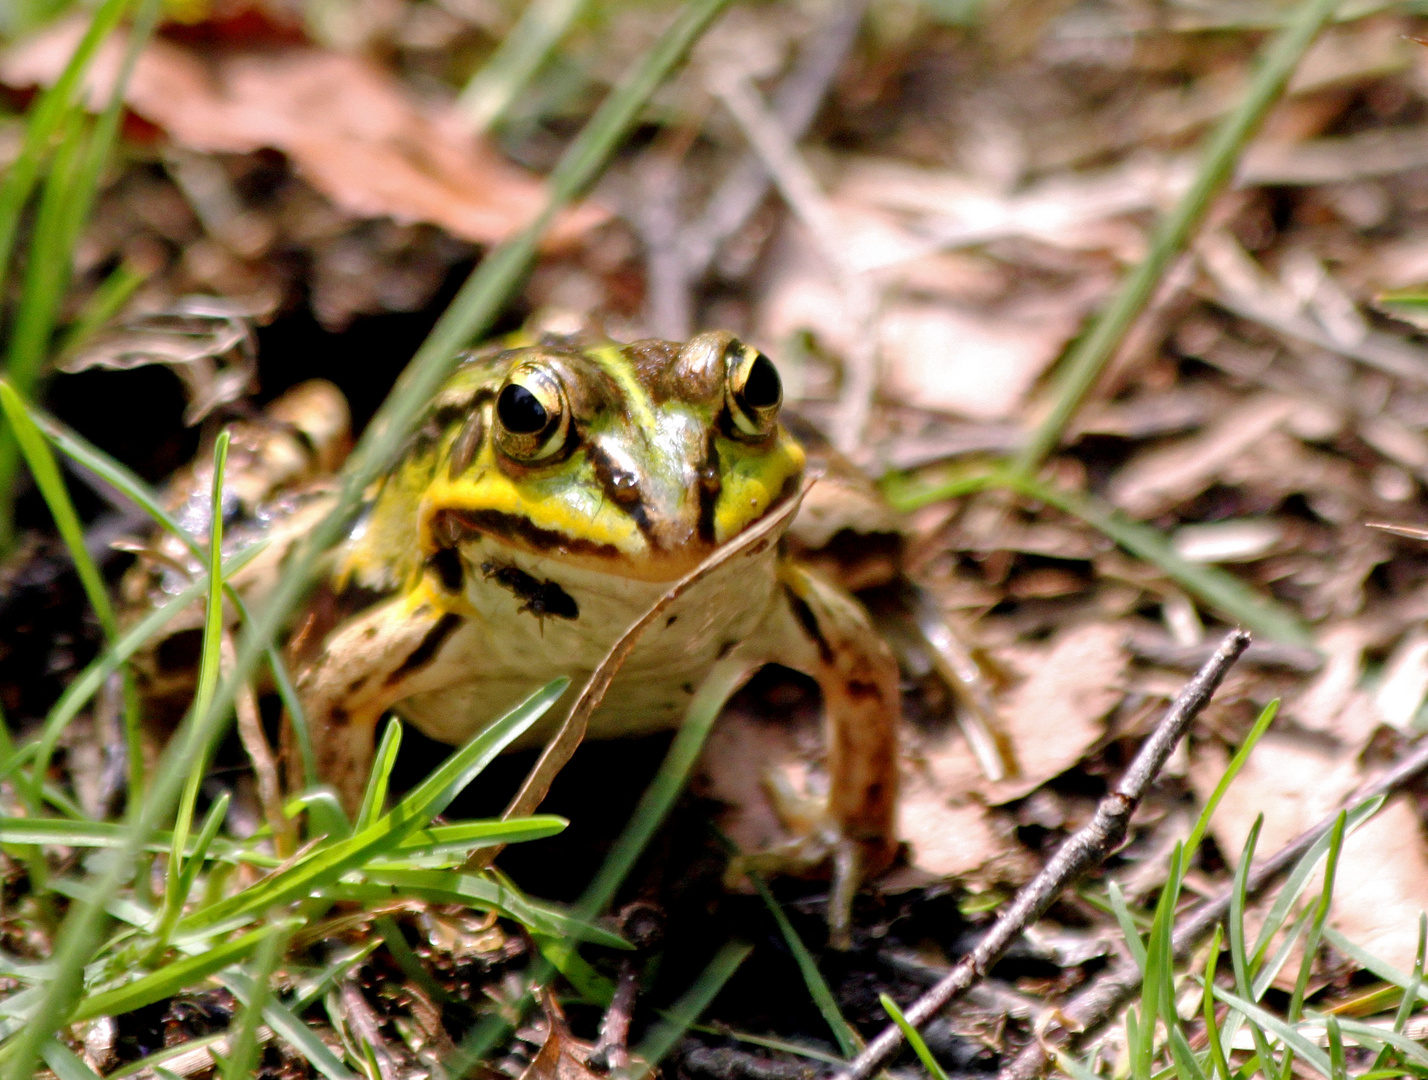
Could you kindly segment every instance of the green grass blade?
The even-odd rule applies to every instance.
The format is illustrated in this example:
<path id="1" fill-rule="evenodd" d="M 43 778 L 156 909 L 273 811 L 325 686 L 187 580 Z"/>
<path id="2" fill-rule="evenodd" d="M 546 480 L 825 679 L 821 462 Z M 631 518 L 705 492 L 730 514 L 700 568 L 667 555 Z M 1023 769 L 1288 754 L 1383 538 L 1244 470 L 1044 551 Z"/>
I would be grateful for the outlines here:
<path id="1" fill-rule="evenodd" d="M 1395 1016 L 1394 1031 L 1400 1034 L 1404 1031 L 1408 1020 L 1412 1013 L 1422 985 L 1425 965 L 1425 944 L 1428 944 L 1428 915 L 1420 910 L 1415 964 L 1411 980 L 1405 991 Z"/>
<path id="2" fill-rule="evenodd" d="M 1061 435 L 1150 297 L 1171 262 L 1186 245 L 1210 205 L 1232 177 L 1238 157 L 1282 93 L 1299 62 L 1338 5 L 1339 0 L 1303 0 L 1294 17 L 1263 54 L 1246 93 L 1210 136 L 1191 187 L 1156 231 L 1146 258 L 1124 278 L 1118 291 L 1063 362 L 1053 396 L 1052 408 L 1014 458 L 1013 471 L 1030 477 L 1060 442 Z"/>
<path id="3" fill-rule="evenodd" d="M 188 915 L 179 925 L 179 933 L 198 931 L 235 920 L 256 918 L 274 907 L 307 897 L 314 891 L 333 884 L 346 873 L 397 847 L 407 836 L 428 824 L 472 778 L 485 768 L 505 747 L 535 723 L 563 692 L 568 680 L 558 679 L 528 697 L 457 750 L 392 810 L 364 831 L 315 851 L 312 857 L 260 881 L 240 892 Z"/>
<path id="4" fill-rule="evenodd" d="M 270 645 L 266 651 L 268 664 L 299 750 L 305 786 L 310 789 L 316 787 L 320 782 L 309 724 L 302 702 L 281 652 L 276 646 Z M 325 817 L 321 823 L 329 825 L 329 835 L 331 823 Z"/>
<path id="5" fill-rule="evenodd" d="M 1303 956 L 1290 1003 L 1286 1013 L 1289 1023 L 1295 1023 L 1302 1017 L 1304 1000 L 1308 983 L 1331 904 L 1336 873 L 1347 821 L 1347 812 L 1341 812 L 1335 822 L 1332 830 L 1321 892 L 1304 945 Z"/>
<path id="6" fill-rule="evenodd" d="M 1006 476 L 1007 485 L 1021 494 L 1042 501 L 1086 522 L 1135 556 L 1149 562 L 1230 621 L 1272 640 L 1313 647 L 1312 636 L 1295 614 L 1256 592 L 1230 573 L 1213 566 L 1189 562 L 1179 555 L 1164 536 L 1152 527 L 1136 521 L 1094 499 L 1061 490 L 1030 478 Z"/>
<path id="7" fill-rule="evenodd" d="M 193 707 L 194 715 L 204 715 L 216 689 L 219 673 L 223 628 L 222 554 L 224 477 L 230 434 L 226 429 L 217 436 L 214 448 L 214 464 L 210 500 L 210 532 L 207 556 L 208 575 L 205 615 L 198 680 Z M 173 895 L 181 879 L 180 870 L 198 794 L 206 769 L 206 754 L 202 748 L 194 747 L 198 751 L 190 757 L 190 769 L 174 827 L 174 845 L 169 864 L 169 905 L 182 905 L 182 899 Z"/>
<path id="8" fill-rule="evenodd" d="M 652 1068 L 662 1060 L 709 1005 L 751 952 L 753 947 L 743 942 L 729 941 L 721 948 L 694 983 L 663 1015 L 662 1019 L 652 1027 L 631 1055 Z M 647 1069 L 634 1071 L 633 1080 L 640 1080 L 649 1074 Z"/>
<path id="9" fill-rule="evenodd" d="M 1171 856 L 1168 878 L 1160 893 L 1145 949 L 1146 957 L 1138 1029 L 1138 1040 L 1129 1048 L 1132 1056 L 1132 1075 L 1139 1080 L 1150 1080 L 1155 1049 L 1156 1019 L 1164 1013 L 1167 1032 L 1175 1022 L 1173 1010 L 1173 966 L 1169 948 L 1183 872 L 1184 845 L 1177 844 Z M 1167 991 L 1171 999 L 1171 1009 L 1166 1010 Z"/>
<path id="10" fill-rule="evenodd" d="M 1208 1045 L 1214 1069 L 1220 1080 L 1232 1080 L 1232 1073 L 1215 1014 L 1215 1001 L 1212 989 L 1215 984 L 1218 962 L 1223 942 L 1223 928 L 1218 923 L 1214 930 L 1206 961 L 1206 967 L 1203 983 L 1202 1008 Z"/>
<path id="11" fill-rule="evenodd" d="M 349 1071 L 309 1026 L 305 1023 L 286 1005 L 275 997 L 269 996 L 262 1008 L 262 1018 L 275 1033 L 297 1051 L 328 1080 L 357 1080 L 356 1075 Z M 232 971 L 218 976 L 218 981 L 244 1005 L 249 1006 L 260 989 L 250 977 L 238 971 Z"/>
<path id="12" fill-rule="evenodd" d="M 577 909 L 594 916 L 607 906 L 653 835 L 663 822 L 682 789 L 724 704 L 751 673 L 749 662 L 732 657 L 716 663 L 690 702 L 683 722 L 658 770 L 593 880 L 581 896 Z"/>
<path id="13" fill-rule="evenodd" d="M 1144 975 L 1147 961 L 1145 944 L 1118 884 L 1112 879 L 1108 884 L 1109 905 L 1118 922 L 1128 949 L 1135 963 Z"/>
<path id="14" fill-rule="evenodd" d="M 361 870 L 362 882 L 357 884 L 342 883 L 331 888 L 333 897 L 374 902 L 404 896 L 423 899 L 433 903 L 456 904 L 485 909 L 492 908 L 544 935 L 555 938 L 568 936 L 610 948 L 628 949 L 629 945 L 621 937 L 582 918 L 531 900 L 512 885 L 488 872 L 477 873 L 382 866 Z"/>
<path id="15" fill-rule="evenodd" d="M 1269 912 L 1256 940 L 1252 955 L 1258 957 L 1286 920 L 1290 909 L 1298 900 L 1310 878 L 1317 870 L 1319 861 L 1326 856 L 1332 839 L 1332 832 L 1326 832 L 1309 848 L 1292 869 Z M 1351 832 L 1361 823 L 1374 815 L 1383 804 L 1384 798 L 1378 797 L 1364 802 L 1349 810 L 1346 822 L 1346 831 Z"/>
<path id="16" fill-rule="evenodd" d="M 1273 699 L 1261 712 L 1254 725 L 1230 762 L 1205 805 L 1185 843 L 1187 865 L 1193 857 L 1201 842 L 1216 809 L 1235 778 L 1244 766 L 1257 743 L 1270 726 L 1278 712 L 1279 699 Z"/>
<path id="17" fill-rule="evenodd" d="M 126 261 L 120 263 L 88 297 L 65 334 L 58 352 L 60 356 L 73 356 L 103 327 L 120 312 L 140 286 L 148 279 L 150 273 L 138 269 Z"/>
<path id="18" fill-rule="evenodd" d="M 1418 1003 L 1428 1004 L 1428 987 L 1423 986 L 1420 979 L 1415 996 L 1406 993 L 1414 984 L 1413 975 L 1405 973 L 1384 961 L 1347 938 L 1331 926 L 1325 926 L 1324 938 L 1337 951 L 1354 962 L 1357 967 L 1370 972 L 1374 975 L 1403 989 L 1407 998 L 1414 1003 L 1410 1006 L 1415 1009 Z"/>
<path id="19" fill-rule="evenodd" d="M 1246 998 L 1217 986 L 1213 991 L 1215 996 L 1243 1014 L 1251 1023 L 1251 1030 L 1261 1029 L 1271 1034 L 1306 1063 L 1327 1078 L 1332 1068 L 1327 1054 L 1293 1026 Z"/>
<path id="20" fill-rule="evenodd" d="M 851 1059 L 863 1048 L 863 1041 L 843 1016 L 829 987 L 812 956 L 788 919 L 781 906 L 768 888 L 762 876 L 751 870 L 746 874 L 768 909 L 795 960 L 806 987 L 845 1057 Z"/>
<path id="21" fill-rule="evenodd" d="M 910 1023 L 892 998 L 887 993 L 879 993 L 879 1001 L 884 1009 L 897 1025 L 921 1062 L 933 1080 L 949 1080 L 945 1071 L 932 1054 L 920 1032 Z M 845 1051 L 849 1057 L 853 1056 L 852 1052 Z"/>
<path id="22" fill-rule="evenodd" d="M 1228 920 L 1229 941 L 1235 985 L 1240 994 L 1247 998 L 1252 996 L 1251 984 L 1254 968 L 1246 948 L 1245 910 L 1247 901 L 1248 877 L 1259 835 L 1265 818 L 1260 814 L 1256 818 L 1244 845 L 1234 876 Z M 1251 1023 L 1250 1028 L 1258 1057 L 1268 1076 L 1275 1063 L 1268 1044 L 1259 1025 Z M 1218 988 L 1206 987 L 1207 992 L 1218 994 Z"/>
<path id="23" fill-rule="evenodd" d="M 218 944 L 198 955 L 183 957 L 124 986 L 83 998 L 73 1013 L 72 1022 L 80 1022 L 100 1016 L 120 1015 L 164 999 L 191 987 L 211 975 L 248 957 L 269 937 L 284 933 L 297 925 L 294 920 L 286 920 L 256 930 L 234 940 Z"/>
<path id="24" fill-rule="evenodd" d="M 1332 1015 L 1327 1018 L 1326 1029 L 1329 1045 L 1329 1053 L 1331 1068 L 1331 1080 L 1348 1080 L 1348 1074 L 1342 1036 L 1342 1031 L 1337 1017 Z"/>
<path id="25" fill-rule="evenodd" d="M 156 963 L 167 948 L 174 928 L 191 893 L 194 883 L 220 827 L 224 821 L 230 800 L 229 794 L 225 791 L 210 807 L 189 855 L 186 836 L 181 840 L 175 832 L 169 854 L 169 887 L 166 891 L 164 907 L 154 934 L 155 940 L 150 955 Z"/>
<path id="26" fill-rule="evenodd" d="M 0 380 L 0 401 L 11 433 L 16 440 L 39 490 L 55 522 L 56 527 L 73 561 L 88 600 L 107 637 L 112 642 L 118 635 L 118 622 L 102 575 L 85 547 L 83 529 L 49 445 L 31 418 L 22 398 L 8 381 Z"/>
<path id="27" fill-rule="evenodd" d="M 193 555 L 202 562 L 207 560 L 207 552 L 199 540 L 183 529 L 162 504 L 159 496 L 140 478 L 126 467 L 94 446 L 73 430 L 33 403 L 24 403 L 30 417 L 55 447 L 82 467 L 89 470 L 111 485 L 151 518 L 156 524 L 185 543 Z"/>
<path id="28" fill-rule="evenodd" d="M 53 1072 L 58 1080 L 100 1080 L 99 1076 L 76 1054 L 57 1039 L 52 1038 L 42 1049 L 42 1058 Z"/>
<path id="29" fill-rule="evenodd" d="M 372 769 L 354 827 L 355 831 L 360 832 L 366 829 L 379 817 L 385 806 L 390 777 L 401 742 L 402 724 L 396 717 L 391 717 L 388 722 L 374 757 Z"/>
<path id="30" fill-rule="evenodd" d="M 271 995 L 271 979 L 284 950 L 287 938 L 287 934 L 271 933 L 264 938 L 256 952 L 247 1000 L 243 1002 L 235 1032 L 230 1029 L 228 1044 L 228 1056 L 223 1071 L 224 1080 L 247 1080 L 256 1074 L 258 1044 L 257 1033 L 260 1021 Z"/>
<path id="31" fill-rule="evenodd" d="M 1366 1043 L 1370 1040 L 1387 1044 L 1400 1051 L 1420 1067 L 1428 1068 L 1428 1051 L 1421 1042 L 1389 1029 L 1363 1023 L 1344 1017 L 1335 1017 L 1342 1032 Z"/>
<path id="32" fill-rule="evenodd" d="M 493 126 L 522 92 L 585 5 L 585 0 L 532 0 L 525 7 L 519 19 L 486 62 L 469 81 L 457 99 L 457 107 L 466 119 L 468 128 L 474 133 L 483 133 Z"/>
<path id="33" fill-rule="evenodd" d="M 76 92 L 100 44 L 116 27 L 129 8 L 131 0 L 104 0 L 94 14 L 86 31 L 56 82 L 42 94 L 29 113 L 21 149 L 0 180 L 0 296 L 8 293 L 8 273 L 23 210 L 38 179 L 55 133 L 69 114 L 83 106 L 76 100 Z"/>

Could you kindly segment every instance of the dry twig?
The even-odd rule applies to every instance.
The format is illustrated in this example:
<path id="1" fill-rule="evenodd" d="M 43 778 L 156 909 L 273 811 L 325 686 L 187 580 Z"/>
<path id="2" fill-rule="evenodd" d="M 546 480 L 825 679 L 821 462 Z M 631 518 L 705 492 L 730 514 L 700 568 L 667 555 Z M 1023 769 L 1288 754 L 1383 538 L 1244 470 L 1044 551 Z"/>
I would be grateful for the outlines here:
<path id="1" fill-rule="evenodd" d="M 906 1010 L 906 1018 L 917 1028 L 926 1023 L 955 998 L 983 978 L 1015 940 L 1044 913 L 1065 888 L 1112 853 L 1124 838 L 1130 818 L 1180 739 L 1208 702 L 1230 667 L 1250 643 L 1250 634 L 1238 629 L 1229 634 L 1211 658 L 1181 691 L 1152 735 L 1145 742 L 1115 789 L 1103 798 L 1091 820 L 1063 843 L 1040 873 L 1017 894 L 979 944 L 942 979 Z M 839 1080 L 866 1080 L 889 1059 L 904 1039 L 900 1028 L 889 1024 L 839 1076 Z"/>
<path id="2" fill-rule="evenodd" d="M 1057 1010 L 1055 1026 L 1029 1045 L 999 1074 L 998 1080 L 1032 1080 L 1045 1068 L 1053 1051 L 1069 1045 L 1072 1040 L 1095 1032 L 1111 1019 L 1141 986 L 1141 972 L 1132 961 L 1110 968 Z M 1330 828 L 1341 813 L 1340 807 L 1251 870 L 1246 884 L 1248 897 L 1254 898 L 1279 881 Z M 1172 940 L 1172 951 L 1176 962 L 1186 961 L 1200 942 L 1223 920 L 1229 911 L 1233 890 L 1229 887 L 1213 899 L 1204 903 L 1182 918 Z M 1428 739 L 1421 739 L 1416 747 L 1385 773 L 1359 789 L 1343 805 L 1350 807 L 1376 797 L 1393 793 L 1428 769 Z"/>

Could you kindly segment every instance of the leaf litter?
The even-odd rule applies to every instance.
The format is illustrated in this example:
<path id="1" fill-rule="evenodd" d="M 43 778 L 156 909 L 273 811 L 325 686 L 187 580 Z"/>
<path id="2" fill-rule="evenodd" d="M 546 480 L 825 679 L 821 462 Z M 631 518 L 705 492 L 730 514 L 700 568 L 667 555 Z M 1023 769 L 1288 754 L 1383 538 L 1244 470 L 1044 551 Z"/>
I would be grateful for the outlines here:
<path id="1" fill-rule="evenodd" d="M 1187 889 L 1214 891 L 1261 812 L 1265 852 L 1316 822 L 1420 733 L 1428 687 L 1428 551 L 1362 527 L 1370 519 L 1420 524 L 1428 463 L 1428 345 L 1378 294 L 1428 284 L 1428 130 L 1417 15 L 1389 10 L 1333 26 L 1309 54 L 1165 295 L 1074 422 L 1048 473 L 1061 489 L 1101 499 L 1158 530 L 1171 551 L 1276 601 L 1311 626 L 1318 656 L 1258 641 L 1141 810 L 1108 872 L 1144 899 L 1262 704 L 1279 696 L 1286 706 L 1221 804 Z M 827 86 L 821 118 L 798 146 L 846 265 L 829 267 L 822 238 L 769 194 L 720 238 L 712 268 L 685 281 L 695 324 L 740 330 L 776 358 L 815 423 L 867 409 L 861 464 L 884 469 L 893 500 L 1010 452 L 1048 406 L 1049 373 L 1193 175 L 1195 139 L 1239 100 L 1257 32 L 1234 5 L 1068 5 L 1031 13 L 989 4 L 969 27 L 926 7 L 882 2 Z M 206 46 L 175 23 L 144 53 L 129 91 L 128 155 L 104 188 L 75 266 L 82 299 L 119 263 L 143 277 L 125 314 L 60 369 L 125 368 L 148 357 L 192 373 L 224 356 L 210 341 L 183 355 L 141 336 L 188 295 L 230 303 L 260 322 L 257 373 L 276 391 L 298 381 L 278 331 L 305 305 L 329 332 L 430 307 L 456 268 L 527 221 L 541 203 L 539 171 L 608 75 L 628 13 L 577 28 L 493 143 L 473 143 L 451 118 L 458 69 L 510 27 L 493 4 L 390 2 L 260 49 L 210 20 Z M 960 494 L 907 513 L 896 525 L 905 562 L 958 629 L 981 671 L 1018 772 L 992 781 L 955 722 L 949 691 L 909 654 L 899 865 L 865 901 L 863 940 L 834 996 L 868 1035 L 880 1025 L 857 988 L 859 978 L 906 991 L 957 959 L 986 922 L 981 902 L 1025 881 L 1077 824 L 1228 620 L 1222 606 L 1077 517 L 994 490 Z M 936 1053 L 960 1067 L 988 1067 L 1031 1039 L 1039 1010 L 1093 977 L 1111 941 L 1095 880 L 1057 905 L 1005 964 L 927 1033 Z M 787 22 L 748 14 L 660 99 L 657 140 L 619 163 L 598 205 L 655 152 L 674 162 L 678 210 L 690 213 L 748 147 L 709 87 L 709 57 L 737 63 L 771 101 L 826 9 L 794 3 Z M 762 848 L 781 834 L 768 792 L 771 771 L 795 794 L 818 795 L 823 780 L 815 717 L 776 686 L 731 708 L 710 740 L 697 793 L 722 805 L 721 829 L 742 849 Z M 594 203 L 563 218 L 533 275 L 526 303 L 633 338 L 649 331 L 655 235 Z M 1411 970 L 1428 869 L 1417 788 L 1346 840 L 1330 926 L 1400 970 Z M 415 1076 L 440 1029 L 407 1019 L 455 1008 L 427 989 L 387 1002 L 381 984 L 416 985 L 384 949 L 338 992 L 350 1052 L 374 1045 L 378 1068 Z M 532 951 L 517 930 L 493 944 L 433 906 L 399 918 L 443 992 L 511 1005 L 511 973 Z M 8 565 L 2 604 L 17 617 L 0 669 L 77 670 L 85 629 L 48 634 L 47 605 L 41 558 Z M 549 1019 L 498 1064 L 508 1076 L 587 1075 L 589 1046 Z M 63 22 L 8 48 L 0 76 L 13 89 L 52 83 L 76 33 Z M 688 1075 L 749 1075 L 792 1059 L 700 1032 L 676 1054 Z M 690 872 L 646 875 L 677 936 L 681 912 L 736 909 L 747 898 L 687 897 L 705 856 L 681 855 Z M 244 367 L 191 374 L 190 420 L 241 412 L 249 386 Z M 1318 1008 L 1352 998 L 1368 978 L 1326 946 L 1313 983 Z M 711 1015 L 778 1035 L 819 1038 L 748 994 Z M 780 893 L 815 944 L 817 889 Z M 102 760 L 104 724 L 91 724 L 62 766 Z M 839 272 L 864 274 L 875 304 L 852 311 Z M 361 393 L 360 367 L 334 359 L 313 371 Z M 7 688 L 6 710 L 21 729 L 44 711 Z M 252 784 L 234 784 L 235 815 L 261 821 Z M 4 942 L 20 956 L 43 955 L 12 923 Z M 810 547 L 838 538 L 817 521 L 805 528 Z M 118 53 L 102 54 L 93 86 L 103 88 Z M 869 510 L 864 531 L 890 535 L 888 520 Z M 155 478 L 177 462 L 132 460 Z"/>

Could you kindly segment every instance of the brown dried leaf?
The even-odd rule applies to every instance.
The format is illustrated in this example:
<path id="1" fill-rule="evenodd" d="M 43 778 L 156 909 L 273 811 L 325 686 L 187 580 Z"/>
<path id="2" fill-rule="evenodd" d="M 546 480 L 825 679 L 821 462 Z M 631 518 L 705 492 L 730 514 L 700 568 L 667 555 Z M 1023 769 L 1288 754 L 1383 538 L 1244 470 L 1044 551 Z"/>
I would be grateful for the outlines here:
<path id="1" fill-rule="evenodd" d="M 301 174 L 349 215 L 437 224 L 454 235 L 480 244 L 500 241 L 531 221 L 544 202 L 543 185 L 466 137 L 448 114 L 418 101 L 401 84 L 373 64 L 358 57 L 314 49 L 226 53 L 209 60 L 171 41 L 156 40 L 145 48 L 126 90 L 126 104 L 182 146 L 205 153 L 247 153 L 266 148 L 283 151 Z M 83 29 L 82 21 L 67 21 L 24 42 L 0 58 L 0 79 L 12 86 L 48 85 L 59 75 Z M 102 107 L 113 83 L 125 44 L 115 37 L 96 55 L 89 84 L 92 107 Z M 604 215 L 588 205 L 566 216 L 549 235 L 550 244 L 569 243 Z"/>
<path id="2" fill-rule="evenodd" d="M 553 995 L 547 992 L 540 995 L 547 1021 L 548 1033 L 540 1050 L 521 1076 L 521 1080 L 605 1080 L 602 1075 L 591 1070 L 587 1062 L 595 1046 L 576 1039 L 569 1030 L 562 1012 Z"/>

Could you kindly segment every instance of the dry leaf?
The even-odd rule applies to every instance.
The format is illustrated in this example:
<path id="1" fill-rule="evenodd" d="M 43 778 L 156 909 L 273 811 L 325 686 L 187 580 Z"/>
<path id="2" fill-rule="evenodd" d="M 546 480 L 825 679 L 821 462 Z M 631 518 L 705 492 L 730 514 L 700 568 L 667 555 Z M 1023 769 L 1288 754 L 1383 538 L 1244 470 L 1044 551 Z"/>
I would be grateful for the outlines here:
<path id="1" fill-rule="evenodd" d="M 162 38 L 145 47 L 126 90 L 126 102 L 133 111 L 163 129 L 176 144 L 204 153 L 246 153 L 268 148 L 283 151 L 302 175 L 349 215 L 436 224 L 462 239 L 487 244 L 504 239 L 533 219 L 544 203 L 544 185 L 465 137 L 449 116 L 416 100 L 398 81 L 362 58 L 314 49 L 226 53 L 212 60 Z M 58 76 L 83 29 L 82 21 L 67 21 L 18 45 L 0 58 L 0 79 L 12 86 L 48 85 Z M 102 107 L 114 80 L 125 43 L 115 34 L 97 54 L 89 82 L 91 107 Z M 602 213 L 588 206 L 567 215 L 547 239 L 553 245 L 569 242 L 600 219 Z"/>
<path id="2" fill-rule="evenodd" d="M 985 781 L 973 756 L 963 740 L 950 731 L 938 742 L 922 746 L 917 754 L 932 781 L 946 797 L 955 798 L 974 790 L 993 805 L 1016 800 L 1075 765 L 1104 734 L 1104 719 L 1121 700 L 1123 676 L 1129 659 L 1123 628 L 1092 623 L 1064 631 L 1048 646 L 997 654 L 997 659 L 1024 677 L 998 707 L 1021 772 L 1019 776 L 994 783 Z"/>
<path id="3" fill-rule="evenodd" d="M 540 1050 L 521 1076 L 520 1080 L 604 1080 L 603 1075 L 592 1070 L 587 1063 L 595 1046 L 576 1039 L 570 1031 L 560 1008 L 553 995 L 546 991 L 540 995 L 547 1022 L 548 1033 Z"/>

